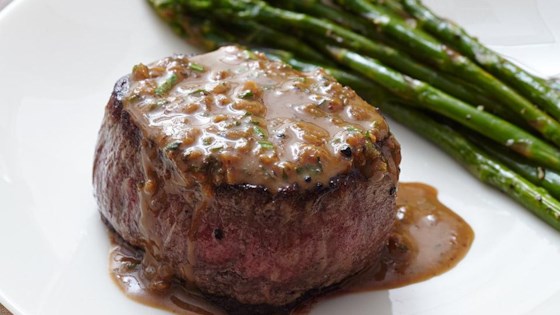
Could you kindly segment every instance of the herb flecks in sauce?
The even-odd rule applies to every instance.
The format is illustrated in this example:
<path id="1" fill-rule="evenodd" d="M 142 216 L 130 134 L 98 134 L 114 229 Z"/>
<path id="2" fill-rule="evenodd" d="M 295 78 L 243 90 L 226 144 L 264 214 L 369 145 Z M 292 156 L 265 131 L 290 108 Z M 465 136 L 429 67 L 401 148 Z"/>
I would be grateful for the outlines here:
<path id="1" fill-rule="evenodd" d="M 267 149 L 273 149 L 274 147 L 274 146 L 270 141 L 260 140 L 262 141 L 258 141 L 259 145 L 264 148 Z"/>
<path id="2" fill-rule="evenodd" d="M 178 79 L 177 75 L 173 73 L 155 89 L 154 94 L 157 96 L 161 96 L 165 94 L 171 90 L 176 83 L 177 83 Z"/>
<path id="3" fill-rule="evenodd" d="M 204 66 L 193 62 L 190 62 L 188 66 L 188 68 L 194 71 L 199 72 L 204 72 L 205 70 Z"/>
<path id="4" fill-rule="evenodd" d="M 251 90 L 244 90 L 246 91 L 242 91 L 239 96 L 240 98 L 247 99 L 253 98 L 254 94 Z"/>
<path id="5" fill-rule="evenodd" d="M 253 126 L 253 129 L 258 138 L 262 139 L 266 139 L 267 138 L 266 133 L 262 128 L 257 125 Z M 254 122 L 250 122 L 253 123 L 254 125 Z"/>
<path id="6" fill-rule="evenodd" d="M 139 125 L 160 148 L 168 150 L 167 144 L 181 142 L 168 156 L 179 168 L 200 173 L 194 175 L 198 181 L 202 178 L 215 184 L 243 184 L 262 185 L 273 193 L 295 184 L 304 187 L 327 185 L 332 178 L 357 168 L 363 170 L 364 161 L 375 159 L 376 168 L 385 163 L 383 157 L 370 142 L 384 140 L 389 133 L 386 123 L 377 110 L 358 97 L 355 92 L 342 86 L 321 70 L 304 73 L 297 71 L 282 63 L 268 60 L 261 54 L 248 52 L 236 47 L 227 47 L 211 53 L 190 58 L 180 54 L 149 65 L 136 65 L 131 76 L 129 93 L 124 98 L 127 109 Z M 218 163 L 208 163 L 209 159 Z"/>

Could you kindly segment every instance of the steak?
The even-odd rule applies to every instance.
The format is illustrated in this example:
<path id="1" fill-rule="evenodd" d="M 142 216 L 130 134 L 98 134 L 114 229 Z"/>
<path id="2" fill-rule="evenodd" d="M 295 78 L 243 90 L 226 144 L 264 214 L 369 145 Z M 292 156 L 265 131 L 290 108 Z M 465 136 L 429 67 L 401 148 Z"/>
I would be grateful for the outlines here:
<path id="1" fill-rule="evenodd" d="M 265 56 L 231 46 L 206 54 L 193 57 L 177 55 L 146 65 L 136 65 L 131 74 L 118 81 L 107 105 L 96 148 L 93 175 L 95 195 L 104 222 L 130 244 L 144 251 L 143 273 L 151 290 L 165 290 L 172 278 L 179 278 L 214 296 L 229 298 L 245 304 L 285 305 L 295 301 L 307 292 L 331 286 L 368 267 L 376 261 L 395 218 L 395 195 L 399 172 L 400 148 L 379 111 L 364 101 L 352 90 L 339 84 L 321 69 L 311 72 L 299 72 L 280 62 L 268 60 Z"/>

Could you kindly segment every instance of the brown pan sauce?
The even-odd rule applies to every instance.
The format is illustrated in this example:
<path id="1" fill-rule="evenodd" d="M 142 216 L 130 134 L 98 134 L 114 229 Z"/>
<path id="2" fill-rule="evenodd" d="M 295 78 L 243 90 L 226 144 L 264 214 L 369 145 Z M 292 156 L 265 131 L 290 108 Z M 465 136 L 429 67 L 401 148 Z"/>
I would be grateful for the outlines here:
<path id="1" fill-rule="evenodd" d="M 323 298 L 347 293 L 395 288 L 419 282 L 441 274 L 451 269 L 466 255 L 474 238 L 473 230 L 463 219 L 438 201 L 436 188 L 420 183 L 400 183 L 397 197 L 397 219 L 379 262 L 370 268 L 327 290 L 330 294 L 319 296 L 311 296 L 296 305 L 272 311 L 279 314 L 303 314 L 309 311 L 311 305 Z M 161 293 L 148 292 L 142 282 L 142 252 L 128 246 L 114 237 L 114 245 L 110 257 L 110 266 L 112 277 L 127 296 L 141 303 L 180 314 L 210 314 L 245 313 L 238 304 L 226 312 L 217 303 L 213 303 L 195 288 L 174 279 L 169 289 Z M 268 308 L 265 313 L 271 313 Z"/>
<path id="2" fill-rule="evenodd" d="M 378 109 L 368 104 L 353 91 L 337 82 L 322 69 L 308 72 L 300 72 L 283 63 L 269 60 L 264 54 L 254 53 L 236 46 L 228 46 L 209 53 L 191 57 L 176 55 L 148 65 L 139 64 L 134 67 L 129 81 L 130 85 L 123 101 L 124 107 L 145 137 L 155 142 L 186 176 L 184 186 L 193 185 L 202 178 L 216 186 L 249 183 L 267 188 L 272 193 L 283 190 L 295 184 L 306 189 L 319 185 L 328 185 L 331 178 L 357 168 L 370 178 L 372 170 L 390 168 L 382 158 L 374 145 L 391 138 L 388 126 Z M 153 185 L 147 185 L 144 189 L 153 190 Z"/>

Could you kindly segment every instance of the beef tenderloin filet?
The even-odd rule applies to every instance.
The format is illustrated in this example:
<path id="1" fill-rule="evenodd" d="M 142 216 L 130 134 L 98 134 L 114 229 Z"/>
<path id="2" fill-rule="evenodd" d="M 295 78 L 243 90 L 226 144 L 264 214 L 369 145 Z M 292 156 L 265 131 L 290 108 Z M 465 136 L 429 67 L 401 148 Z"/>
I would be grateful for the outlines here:
<path id="1" fill-rule="evenodd" d="M 284 64 L 233 46 L 210 53 L 189 58 L 180 54 L 148 65 L 137 65 L 131 74 L 118 81 L 107 105 L 96 149 L 93 176 L 95 194 L 103 220 L 127 242 L 145 251 L 143 266 L 145 275 L 151 289 L 164 289 L 172 277 L 177 277 L 212 295 L 231 298 L 245 304 L 267 304 L 277 306 L 291 303 L 309 291 L 333 285 L 371 265 L 377 258 L 394 220 L 395 192 L 399 174 L 400 148 L 380 113 L 360 98 L 350 89 L 342 86 L 322 70 L 306 73 L 297 71 Z"/>

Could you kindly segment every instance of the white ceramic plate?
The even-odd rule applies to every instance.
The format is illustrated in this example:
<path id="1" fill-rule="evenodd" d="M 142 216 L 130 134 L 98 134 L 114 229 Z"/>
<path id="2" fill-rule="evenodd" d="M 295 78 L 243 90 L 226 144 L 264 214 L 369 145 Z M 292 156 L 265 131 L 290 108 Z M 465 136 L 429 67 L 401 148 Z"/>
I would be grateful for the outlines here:
<path id="1" fill-rule="evenodd" d="M 92 197 L 91 170 L 94 146 L 103 111 L 115 81 L 136 63 L 155 60 L 176 52 L 192 51 L 153 15 L 145 1 L 16 0 L 0 12 L 0 302 L 17 314 L 166 314 L 127 299 L 110 280 L 107 269 L 109 242 Z M 402 180 L 427 182 L 438 188 L 443 201 L 467 220 L 475 230 L 476 238 L 469 254 L 455 269 L 431 280 L 395 290 L 350 295 L 320 303 L 312 314 L 558 314 L 560 309 L 560 234 L 499 193 L 475 180 L 453 161 L 430 144 L 398 125 L 391 124 L 403 147 Z M 426 1 L 442 13 L 460 22 L 498 50 L 541 75 L 560 74 L 560 0 L 454 0 Z"/>

